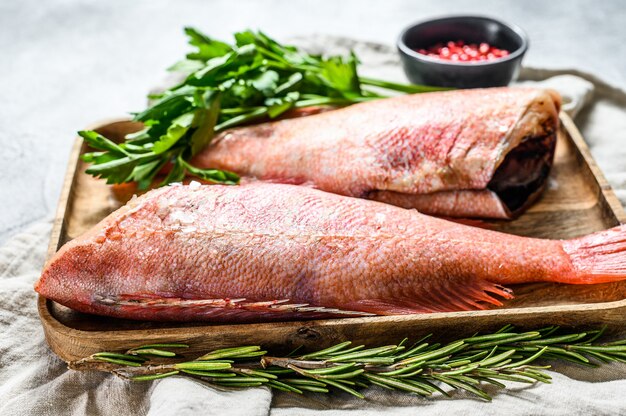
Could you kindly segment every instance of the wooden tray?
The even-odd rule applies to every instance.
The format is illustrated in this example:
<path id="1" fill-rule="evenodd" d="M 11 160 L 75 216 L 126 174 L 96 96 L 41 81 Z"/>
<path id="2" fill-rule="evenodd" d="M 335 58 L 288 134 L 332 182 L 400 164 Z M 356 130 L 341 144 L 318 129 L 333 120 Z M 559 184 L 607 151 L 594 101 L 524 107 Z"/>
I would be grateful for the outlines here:
<path id="1" fill-rule="evenodd" d="M 602 285 L 580 286 L 541 283 L 513 286 L 516 298 L 496 310 L 309 321 L 227 325 L 216 325 L 197 323 L 163 323 L 141 322 L 94 316 L 75 312 L 40 296 L 38 306 L 47 341 L 54 352 L 67 362 L 104 350 L 124 350 L 138 345 L 159 342 L 186 342 L 192 346 L 191 352 L 247 344 L 262 345 L 266 348 L 291 349 L 300 346 L 319 348 L 347 339 L 362 343 L 378 344 L 396 342 L 405 337 L 414 338 L 426 332 L 435 331 L 442 336 L 462 336 L 478 330 L 488 330 L 510 323 L 523 327 L 558 324 L 566 326 L 585 326 L 603 324 L 620 326 L 626 311 L 626 281 Z M 494 228 L 514 234 L 549 238 L 569 238 L 608 228 L 626 222 L 626 214 L 594 161 L 581 135 L 569 117 L 562 115 L 562 127 L 559 133 L 555 161 L 546 190 L 539 201 L 517 220 L 510 222 L 492 222 Z M 77 139 L 72 152 L 47 255 L 52 255 L 62 244 L 79 235 L 122 204 L 112 196 L 110 187 L 84 173 L 86 166 L 78 157 L 87 149 L 81 139 Z M 94 128 L 107 137 L 121 139 L 127 133 L 137 130 L 140 126 L 129 121 L 121 120 L 100 124 Z"/>

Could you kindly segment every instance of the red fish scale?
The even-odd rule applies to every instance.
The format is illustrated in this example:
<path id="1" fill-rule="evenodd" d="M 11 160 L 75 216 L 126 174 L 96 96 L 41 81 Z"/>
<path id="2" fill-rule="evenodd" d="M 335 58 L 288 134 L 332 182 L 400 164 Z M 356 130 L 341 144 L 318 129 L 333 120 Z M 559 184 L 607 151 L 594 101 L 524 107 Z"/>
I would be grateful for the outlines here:
<path id="1" fill-rule="evenodd" d="M 94 296 L 156 296 L 193 299 L 216 298 L 242 298 L 267 301 L 283 299 L 320 306 L 387 313 L 423 310 L 475 309 L 478 301 L 490 301 L 484 290 L 497 291 L 495 284 L 573 279 L 574 275 L 571 263 L 560 242 L 517 237 L 448 222 L 382 203 L 340 196 L 298 186 L 257 183 L 238 187 L 217 186 L 173 186 L 152 191 L 111 216 L 89 233 L 67 244 L 48 264 L 37 286 L 39 292 L 77 310 L 143 319 L 153 319 L 156 312 L 145 309 L 116 309 L 95 302 Z M 169 319 L 193 319 L 199 316 L 192 311 Z"/>

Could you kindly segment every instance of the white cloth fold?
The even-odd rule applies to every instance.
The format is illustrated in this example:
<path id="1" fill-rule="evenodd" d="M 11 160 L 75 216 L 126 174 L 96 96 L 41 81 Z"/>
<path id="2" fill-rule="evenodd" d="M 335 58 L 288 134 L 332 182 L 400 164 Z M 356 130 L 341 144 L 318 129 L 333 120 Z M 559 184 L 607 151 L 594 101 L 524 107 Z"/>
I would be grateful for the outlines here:
<path id="1" fill-rule="evenodd" d="M 562 415 L 590 414 L 607 415 L 626 413 L 626 366 L 617 363 L 594 370 L 560 363 L 552 373 L 553 385 L 515 385 L 505 390 L 493 391 L 493 403 L 486 403 L 462 393 L 454 393 L 450 399 L 426 399 L 374 388 L 366 392 L 366 400 L 359 400 L 345 394 L 297 396 L 285 393 L 273 393 L 266 388 L 237 391 L 218 391 L 199 382 L 179 377 L 146 383 L 129 383 L 104 374 L 67 371 L 64 363 L 50 352 L 45 343 L 36 308 L 36 296 L 32 287 L 43 265 L 50 227 L 50 220 L 34 225 L 8 241 L 0 250 L 0 415 L 54 415 L 65 414 L 122 415 L 126 414 L 147 415 L 276 415 L 353 414 L 366 415 L 382 413 L 397 415 L 419 414 L 424 415 L 472 414 L 499 415 L 527 415 L 531 414 Z M 566 98 L 564 109 L 575 116 L 597 160 L 622 203 L 626 205 L 626 148 L 624 144 L 626 128 L 626 94 L 588 75 L 577 73 L 573 76 L 566 71 L 525 69 L 522 74 L 525 82 L 542 81 L 542 85 L 558 90 Z M 390 47 L 340 38 L 318 37 L 299 41 L 310 50 L 333 53 L 354 49 L 362 60 L 365 74 L 388 79 L 403 80 L 395 52 Z"/>

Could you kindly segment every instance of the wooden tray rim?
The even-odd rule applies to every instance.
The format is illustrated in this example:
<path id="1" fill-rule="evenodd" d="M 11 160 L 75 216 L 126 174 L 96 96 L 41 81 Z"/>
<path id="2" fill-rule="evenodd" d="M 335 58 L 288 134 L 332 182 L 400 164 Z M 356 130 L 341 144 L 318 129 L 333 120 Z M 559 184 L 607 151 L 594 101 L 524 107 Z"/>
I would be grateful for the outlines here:
<path id="1" fill-rule="evenodd" d="M 343 327 L 372 324 L 397 324 L 398 322 L 429 321 L 434 324 L 452 318 L 464 319 L 462 318 L 501 316 L 506 313 L 517 318 L 558 313 L 566 313 L 586 311 L 607 312 L 626 307 L 626 298 L 618 301 L 604 302 L 588 304 L 578 304 L 498 309 L 477 311 L 443 312 L 424 314 L 400 315 L 334 319 L 241 324 L 221 324 L 149 329 L 155 332 L 156 337 L 177 334 L 183 328 L 190 337 L 205 335 L 212 328 L 218 328 L 222 331 L 238 331 L 244 328 L 249 330 L 275 328 L 322 327 L 326 326 Z M 626 212 L 595 161 L 581 133 L 567 114 L 561 112 L 560 117 L 562 124 L 596 179 L 602 194 L 618 221 L 622 224 L 626 223 Z M 83 141 L 82 137 L 76 137 L 70 156 L 51 234 L 47 255 L 47 260 L 58 250 L 61 236 L 65 228 L 65 214 L 70 202 L 70 197 L 75 181 L 77 168 Z M 131 329 L 103 331 L 99 330 L 81 330 L 68 327 L 59 321 L 50 311 L 50 301 L 38 294 L 38 309 L 41 319 L 60 334 L 91 339 L 98 339 L 104 334 L 113 332 L 119 335 L 131 336 L 138 331 L 145 331 L 146 329 Z M 88 129 L 96 129 L 109 124 L 131 121 L 126 117 L 103 120 L 88 127 Z"/>

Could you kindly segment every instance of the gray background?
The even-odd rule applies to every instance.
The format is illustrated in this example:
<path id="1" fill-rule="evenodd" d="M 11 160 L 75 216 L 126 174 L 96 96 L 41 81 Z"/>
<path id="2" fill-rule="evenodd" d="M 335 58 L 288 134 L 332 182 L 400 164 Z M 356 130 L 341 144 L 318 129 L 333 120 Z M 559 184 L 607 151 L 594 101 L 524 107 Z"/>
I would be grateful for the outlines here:
<path id="1" fill-rule="evenodd" d="M 259 28 L 280 40 L 294 36 L 316 33 L 339 35 L 392 44 L 401 28 L 414 21 L 430 16 L 454 13 L 481 13 L 503 18 L 521 25 L 531 37 L 531 48 L 524 63 L 533 66 L 552 68 L 575 68 L 593 73 L 613 85 L 626 88 L 626 59 L 624 55 L 626 36 L 626 4 L 621 1 L 476 1 L 415 0 L 357 1 L 318 0 L 312 1 L 167 1 L 161 0 L 131 1 L 22 1 L 0 0 L 0 93 L 0 243 L 30 223 L 53 215 L 75 131 L 101 119 L 123 115 L 144 105 L 146 92 L 163 78 L 165 68 L 183 56 L 187 48 L 181 28 L 186 25 L 196 26 L 214 37 L 230 40 L 231 33 L 246 28 Z"/>

